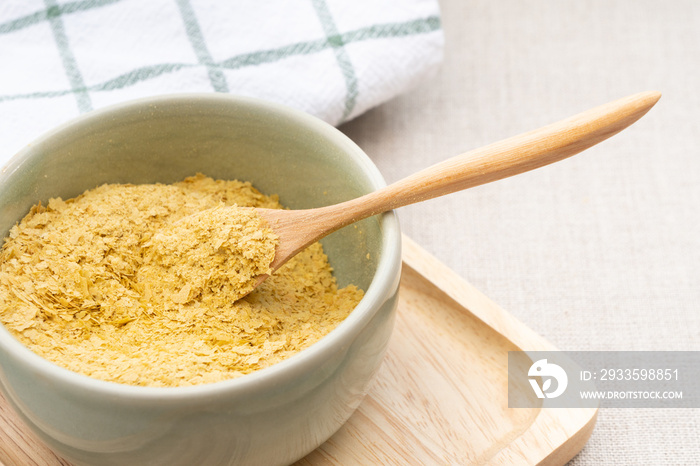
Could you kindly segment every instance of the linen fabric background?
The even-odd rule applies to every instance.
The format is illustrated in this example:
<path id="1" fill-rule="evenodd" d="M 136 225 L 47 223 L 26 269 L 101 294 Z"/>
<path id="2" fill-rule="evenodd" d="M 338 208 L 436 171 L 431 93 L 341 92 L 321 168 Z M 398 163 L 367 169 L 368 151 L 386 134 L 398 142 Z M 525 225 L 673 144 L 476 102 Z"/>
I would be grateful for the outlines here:
<path id="1" fill-rule="evenodd" d="M 440 0 L 446 42 L 444 62 L 439 77 L 341 127 L 372 156 L 389 183 L 445 158 L 556 121 L 583 110 L 639 91 L 659 90 L 664 96 L 646 116 L 618 135 L 570 159 L 518 176 L 399 210 L 403 232 L 561 350 L 687 350 L 700 351 L 700 84 L 700 3 L 693 0 L 582 0 L 570 3 L 553 0 Z M 700 465 L 700 409 L 601 409 L 593 435 L 583 451 L 572 461 L 572 465 Z"/>

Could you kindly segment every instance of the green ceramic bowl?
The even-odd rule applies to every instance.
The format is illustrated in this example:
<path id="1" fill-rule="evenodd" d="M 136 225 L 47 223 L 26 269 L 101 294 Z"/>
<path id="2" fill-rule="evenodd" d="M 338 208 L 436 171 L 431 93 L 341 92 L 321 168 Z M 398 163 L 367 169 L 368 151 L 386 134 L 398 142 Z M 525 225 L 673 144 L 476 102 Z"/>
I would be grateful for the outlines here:
<path id="1" fill-rule="evenodd" d="M 354 283 L 366 291 L 364 299 L 341 325 L 313 346 L 276 365 L 236 379 L 208 385 L 172 388 L 135 387 L 97 380 L 63 369 L 31 352 L 0 326 L 0 384 L 5 397 L 26 423 L 57 453 L 76 464 L 102 465 L 288 464 L 311 452 L 338 430 L 360 403 L 383 357 L 393 325 L 400 272 L 400 230 L 394 213 L 388 213 L 362 221 L 358 228 L 348 227 L 328 236 L 323 243 L 340 284 Z M 334 128 L 307 114 L 264 101 L 219 94 L 185 94 L 139 100 L 88 113 L 41 137 L 14 157 L 0 174 L 0 232 L 3 236 L 35 203 L 57 196 L 69 198 L 103 183 L 170 183 L 200 172 L 215 178 L 247 180 L 266 194 L 279 194 L 282 203 L 291 208 L 307 208 L 331 204 L 367 193 L 385 185 L 381 175 L 361 149 Z"/>

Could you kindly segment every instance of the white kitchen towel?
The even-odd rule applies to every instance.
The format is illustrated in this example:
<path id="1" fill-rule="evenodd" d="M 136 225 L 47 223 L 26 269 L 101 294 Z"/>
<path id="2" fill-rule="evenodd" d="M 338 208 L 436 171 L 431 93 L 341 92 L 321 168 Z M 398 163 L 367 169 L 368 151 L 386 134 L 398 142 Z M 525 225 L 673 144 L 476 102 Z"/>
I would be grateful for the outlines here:
<path id="1" fill-rule="evenodd" d="M 19 0 L 1 0 L 0 5 L 0 164 L 43 132 L 79 114 L 114 103 L 145 96 L 182 92 L 221 92 L 258 97 L 293 106 L 317 116 L 336 126 L 395 96 L 433 74 L 442 60 L 443 38 L 437 0 Z"/>

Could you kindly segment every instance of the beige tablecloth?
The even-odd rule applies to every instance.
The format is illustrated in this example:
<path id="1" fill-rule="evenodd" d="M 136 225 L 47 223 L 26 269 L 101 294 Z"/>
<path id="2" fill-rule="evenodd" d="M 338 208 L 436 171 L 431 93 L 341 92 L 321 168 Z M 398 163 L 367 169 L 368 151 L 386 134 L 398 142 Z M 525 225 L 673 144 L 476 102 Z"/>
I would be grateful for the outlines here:
<path id="1" fill-rule="evenodd" d="M 441 0 L 442 16 L 446 37 L 445 60 L 439 77 L 341 127 L 375 160 L 389 182 L 450 156 L 542 125 L 616 98 L 652 88 L 664 93 L 660 103 L 630 129 L 576 157 L 524 175 L 400 210 L 403 231 L 514 315 L 563 350 L 700 350 L 700 63 L 700 4 L 695 0 L 582 0 L 575 2 L 531 0 Z M 592 439 L 572 463 L 576 465 L 651 464 L 700 465 L 700 409 L 602 409 Z"/>

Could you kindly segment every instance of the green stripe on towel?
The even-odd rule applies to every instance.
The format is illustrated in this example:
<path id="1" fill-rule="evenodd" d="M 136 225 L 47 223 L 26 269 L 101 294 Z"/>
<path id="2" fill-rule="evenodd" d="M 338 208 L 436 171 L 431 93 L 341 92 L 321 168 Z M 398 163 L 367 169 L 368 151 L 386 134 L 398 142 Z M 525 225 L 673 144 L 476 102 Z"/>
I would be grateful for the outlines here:
<path id="1" fill-rule="evenodd" d="M 369 40 L 411 36 L 433 32 L 440 29 L 440 17 L 433 16 L 425 18 L 404 22 L 378 24 L 340 34 L 331 35 L 323 39 L 296 43 L 277 48 L 238 55 L 219 62 L 209 64 L 163 63 L 139 68 L 98 84 L 86 87 L 78 73 L 78 83 L 71 81 L 71 89 L 8 95 L 0 95 L 0 102 L 12 100 L 56 97 L 74 93 L 87 95 L 87 92 L 109 91 L 123 88 L 186 68 L 206 66 L 210 69 L 236 69 L 279 61 L 291 57 L 317 53 L 332 47 L 337 50 L 340 45 Z M 357 80 L 353 70 L 343 70 L 348 88 L 344 112 L 344 118 L 348 116 L 354 107 L 357 96 Z M 101 2 L 76 2 L 82 5 L 93 4 L 105 4 L 109 2 L 105 0 Z"/>
<path id="2" fill-rule="evenodd" d="M 228 92 L 229 90 L 225 76 L 222 70 L 214 66 L 214 61 L 208 49 L 198 21 L 190 3 L 189 0 L 176 0 L 184 22 L 188 37 L 200 64 L 206 66 L 211 84 L 214 90 L 218 92 Z"/>
<path id="3" fill-rule="evenodd" d="M 346 42 L 339 33 L 325 0 L 311 0 L 326 35 L 328 43 L 333 49 L 337 62 L 341 70 L 346 86 L 346 90 L 345 107 L 341 119 L 343 122 L 350 114 L 355 106 L 357 98 L 359 92 L 357 75 L 351 60 L 344 46 Z"/>
<path id="4" fill-rule="evenodd" d="M 61 12 L 55 0 L 45 0 L 44 2 L 47 7 L 46 14 L 52 30 L 53 35 L 59 51 L 64 68 L 77 102 L 78 108 L 80 112 L 85 112 L 92 109 L 92 105 L 90 97 L 86 91 L 84 82 L 68 40 L 61 17 Z"/>

